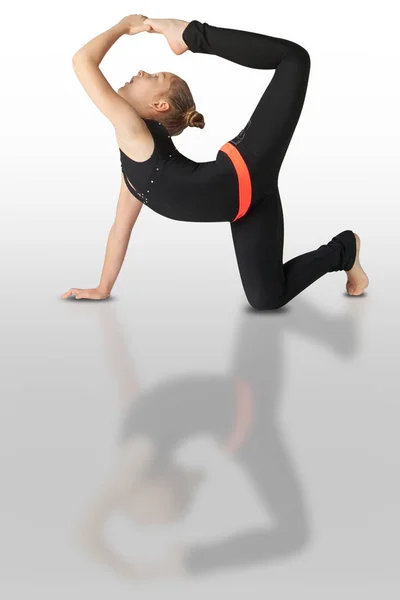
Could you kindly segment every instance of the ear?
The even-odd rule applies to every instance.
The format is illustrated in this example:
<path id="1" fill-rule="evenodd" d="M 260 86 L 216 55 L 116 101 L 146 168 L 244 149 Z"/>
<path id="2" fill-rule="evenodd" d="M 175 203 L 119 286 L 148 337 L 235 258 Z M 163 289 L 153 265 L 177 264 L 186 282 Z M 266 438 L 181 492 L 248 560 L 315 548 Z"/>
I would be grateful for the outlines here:
<path id="1" fill-rule="evenodd" d="M 161 100 L 157 102 L 156 102 L 151 105 L 154 109 L 162 110 L 163 111 L 167 111 L 170 107 L 170 105 L 165 100 Z"/>

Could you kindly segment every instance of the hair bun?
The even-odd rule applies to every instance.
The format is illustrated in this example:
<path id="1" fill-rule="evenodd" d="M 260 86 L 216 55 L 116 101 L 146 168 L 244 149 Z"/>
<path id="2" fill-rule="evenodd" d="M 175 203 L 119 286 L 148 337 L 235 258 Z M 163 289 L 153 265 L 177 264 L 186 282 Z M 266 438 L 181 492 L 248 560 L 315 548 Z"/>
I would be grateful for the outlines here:
<path id="1" fill-rule="evenodd" d="M 186 116 L 185 116 L 187 123 L 191 123 L 190 122 L 192 118 L 197 112 L 196 108 L 193 107 L 186 112 Z"/>
<path id="2" fill-rule="evenodd" d="M 202 129 L 203 129 L 205 124 L 203 115 L 197 111 L 196 107 L 192 107 L 186 111 L 185 114 L 184 118 L 186 126 L 194 127 L 198 127 Z"/>

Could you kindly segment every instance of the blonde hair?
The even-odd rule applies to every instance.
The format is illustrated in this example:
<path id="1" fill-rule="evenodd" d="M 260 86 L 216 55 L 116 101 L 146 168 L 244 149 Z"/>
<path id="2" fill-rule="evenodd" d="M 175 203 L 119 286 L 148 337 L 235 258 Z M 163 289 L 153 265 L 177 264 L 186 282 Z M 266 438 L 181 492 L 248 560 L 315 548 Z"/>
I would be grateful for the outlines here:
<path id="1" fill-rule="evenodd" d="M 199 113 L 196 108 L 192 94 L 186 82 L 178 76 L 174 76 L 172 80 L 166 96 L 171 108 L 165 113 L 165 117 L 162 120 L 163 124 L 168 130 L 171 135 L 178 135 L 183 132 L 186 127 L 197 127 L 203 129 L 205 125 L 203 114 Z"/>

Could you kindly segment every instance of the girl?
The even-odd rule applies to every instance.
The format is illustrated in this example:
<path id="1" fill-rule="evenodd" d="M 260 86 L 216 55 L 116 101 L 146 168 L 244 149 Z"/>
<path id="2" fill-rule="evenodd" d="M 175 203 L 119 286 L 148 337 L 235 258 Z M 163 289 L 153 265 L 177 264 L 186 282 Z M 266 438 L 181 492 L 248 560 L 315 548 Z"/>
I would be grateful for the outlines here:
<path id="1" fill-rule="evenodd" d="M 131 15 L 81 49 L 74 57 L 75 72 L 92 98 L 115 126 L 122 168 L 121 191 L 115 222 L 110 233 L 105 261 L 99 287 L 92 289 L 71 288 L 63 297 L 102 299 L 109 296 L 122 264 L 133 225 L 143 204 L 165 217 L 182 221 L 205 222 L 229 221 L 242 284 L 249 304 L 257 310 L 279 309 L 326 273 L 343 270 L 347 273 L 346 291 L 351 295 L 361 295 L 370 282 L 359 261 L 360 237 L 349 229 L 342 231 L 320 247 L 283 263 L 284 222 L 278 183 L 279 172 L 302 110 L 310 73 L 310 56 L 304 48 L 295 42 L 263 34 L 214 26 L 194 20 L 190 22 L 176 19 L 150 19 L 142 15 Z M 163 72 L 152 74 L 141 71 L 115 93 L 98 70 L 98 64 L 114 40 L 124 33 L 132 34 L 141 31 L 164 34 L 173 52 L 179 55 L 190 49 L 194 53 L 210 54 L 254 69 L 274 69 L 275 73 L 246 125 L 239 134 L 221 147 L 214 161 L 198 163 L 183 155 L 176 148 L 171 138 L 179 134 L 188 126 L 204 128 L 203 114 L 198 113 L 191 93 L 185 81 L 173 73 Z"/>

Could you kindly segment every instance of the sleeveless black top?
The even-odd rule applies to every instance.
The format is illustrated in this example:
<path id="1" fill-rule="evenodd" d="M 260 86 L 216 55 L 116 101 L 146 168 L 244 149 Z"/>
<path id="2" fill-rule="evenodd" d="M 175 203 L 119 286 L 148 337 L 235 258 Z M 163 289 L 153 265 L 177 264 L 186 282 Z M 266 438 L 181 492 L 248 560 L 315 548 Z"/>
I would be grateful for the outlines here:
<path id="1" fill-rule="evenodd" d="M 181 154 L 175 146 L 165 126 L 161 123 L 151 119 L 143 119 L 153 137 L 155 145 L 152 156 L 147 161 L 137 162 L 130 158 L 119 148 L 122 173 L 128 188 L 134 196 L 160 215 L 176 220 L 198 222 L 206 222 L 233 221 L 238 211 L 239 201 L 239 186 L 236 172 L 231 160 L 223 151 L 219 150 L 214 161 L 198 163 Z"/>

